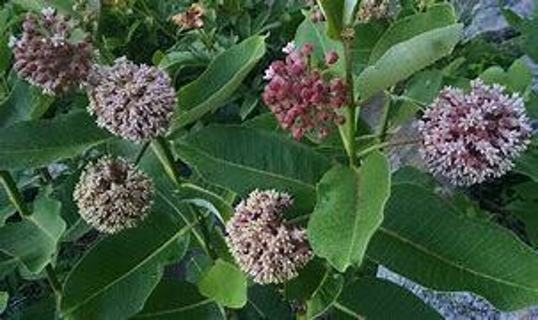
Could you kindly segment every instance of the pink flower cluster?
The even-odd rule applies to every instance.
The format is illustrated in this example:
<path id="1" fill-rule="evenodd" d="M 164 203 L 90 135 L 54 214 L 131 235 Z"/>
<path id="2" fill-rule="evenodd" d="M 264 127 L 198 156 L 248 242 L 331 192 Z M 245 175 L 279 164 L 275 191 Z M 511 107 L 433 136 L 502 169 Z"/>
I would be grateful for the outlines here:
<path id="1" fill-rule="evenodd" d="M 468 94 L 459 89 L 448 87 L 444 89 L 434 103 L 425 113 L 419 124 L 419 130 L 423 139 L 422 154 L 431 172 L 449 179 L 454 184 L 460 186 L 468 186 L 486 181 L 491 178 L 498 178 L 510 170 L 514 165 L 514 160 L 528 148 L 532 134 L 532 129 L 525 111 L 524 102 L 519 94 L 507 94 L 504 87 L 497 84 L 487 86 L 479 79 L 472 82 L 472 89 Z"/>
<path id="2" fill-rule="evenodd" d="M 265 79 L 269 81 L 263 94 L 263 99 L 265 103 L 275 115 L 281 126 L 286 130 L 290 130 L 294 138 L 300 140 L 308 131 L 317 134 L 319 138 L 324 138 L 329 134 L 333 124 L 339 125 L 344 123 L 345 119 L 337 110 L 347 104 L 347 88 L 342 78 L 325 79 L 319 70 L 311 67 L 310 63 L 314 48 L 308 44 L 297 50 L 292 43 L 284 48 L 284 52 L 288 54 L 284 60 L 274 61 L 266 71 Z M 325 64 L 330 65 L 336 63 L 339 57 L 335 52 L 331 52 L 326 55 Z"/>

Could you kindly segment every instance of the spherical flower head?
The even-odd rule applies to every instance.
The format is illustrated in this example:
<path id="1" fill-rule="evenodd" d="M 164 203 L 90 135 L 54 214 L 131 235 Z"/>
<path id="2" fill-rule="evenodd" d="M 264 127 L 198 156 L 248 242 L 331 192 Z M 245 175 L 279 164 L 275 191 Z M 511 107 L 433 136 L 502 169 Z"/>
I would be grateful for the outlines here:
<path id="1" fill-rule="evenodd" d="M 93 49 L 88 37 L 77 27 L 77 22 L 68 19 L 64 16 L 56 13 L 53 8 L 45 8 L 40 15 L 28 13 L 22 25 L 22 34 L 17 38 L 10 39 L 10 43 L 14 56 L 14 68 L 21 78 L 42 89 L 45 94 L 53 95 L 64 93 L 84 82 L 88 76 L 92 63 Z"/>
<path id="2" fill-rule="evenodd" d="M 445 177 L 455 185 L 462 186 L 468 186 L 502 176 L 512 168 L 515 159 L 528 147 L 532 134 L 532 128 L 529 120 L 525 113 L 524 100 L 517 94 L 509 95 L 505 93 L 505 88 L 497 84 L 491 85 L 486 85 L 479 79 L 471 82 L 472 88 L 469 93 L 465 93 L 461 90 L 449 87 L 445 88 L 424 115 L 419 124 L 419 131 L 423 140 L 421 153 L 428 167 L 432 173 Z"/>
<path id="3" fill-rule="evenodd" d="M 103 233 L 113 234 L 138 225 L 147 216 L 152 204 L 153 194 L 153 183 L 148 176 L 123 159 L 105 156 L 96 162 L 88 165 L 82 173 L 79 181 L 74 190 L 74 198 L 78 206 L 80 215 L 87 223 Z"/>
<path id="4" fill-rule="evenodd" d="M 283 217 L 284 211 L 292 206 L 293 201 L 289 195 L 272 190 L 262 191 L 255 190 L 235 208 L 235 213 L 226 226 L 226 241 L 234 257 L 242 270 L 251 276 L 255 282 L 261 284 L 282 283 L 294 278 L 298 275 L 298 271 L 306 265 L 313 256 L 306 235 L 306 230 L 287 224 Z"/>
<path id="5" fill-rule="evenodd" d="M 326 138 L 333 126 L 341 124 L 346 120 L 337 110 L 347 104 L 347 90 L 346 86 L 341 78 L 326 76 L 322 76 L 321 72 L 311 66 L 311 59 L 315 48 L 308 43 L 298 50 L 293 43 L 289 43 L 283 50 L 287 55 L 284 61 L 279 60 L 272 63 L 266 71 L 264 79 L 268 81 L 263 94 L 263 101 L 275 115 L 283 129 L 290 130 L 294 138 L 299 140 L 308 132 L 315 134 L 320 138 Z M 339 58 L 336 52 L 330 52 L 326 58 L 326 64 L 335 64 Z"/>
<path id="6" fill-rule="evenodd" d="M 89 112 L 97 117 L 97 123 L 100 127 L 105 128 L 116 135 L 136 143 L 141 143 L 164 134 L 168 131 L 173 113 L 177 102 L 175 91 L 167 74 L 157 68 L 144 65 L 136 65 L 123 57 L 116 60 L 114 65 L 110 67 L 96 66 L 92 74 L 88 90 L 90 99 Z"/>

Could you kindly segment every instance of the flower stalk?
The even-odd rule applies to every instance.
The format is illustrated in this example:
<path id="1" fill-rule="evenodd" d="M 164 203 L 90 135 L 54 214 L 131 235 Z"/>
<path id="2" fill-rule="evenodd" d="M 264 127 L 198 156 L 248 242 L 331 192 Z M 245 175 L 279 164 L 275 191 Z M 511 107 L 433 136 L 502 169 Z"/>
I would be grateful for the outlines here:
<path id="1" fill-rule="evenodd" d="M 349 158 L 349 164 L 352 168 L 356 166 L 356 145 L 355 136 L 357 128 L 357 105 L 355 100 L 354 89 L 353 66 L 353 60 L 351 52 L 351 48 L 355 35 L 354 29 L 352 27 L 348 27 L 343 31 L 342 38 L 344 53 L 346 80 L 346 84 L 348 95 L 348 106 L 345 110 L 345 116 L 346 120 L 344 124 L 339 127 L 340 134 L 346 151 Z"/>

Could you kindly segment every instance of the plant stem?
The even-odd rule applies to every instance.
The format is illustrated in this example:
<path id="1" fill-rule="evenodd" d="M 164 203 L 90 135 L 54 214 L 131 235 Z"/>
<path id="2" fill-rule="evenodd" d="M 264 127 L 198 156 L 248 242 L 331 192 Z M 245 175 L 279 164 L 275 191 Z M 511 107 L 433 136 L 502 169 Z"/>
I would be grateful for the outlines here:
<path id="1" fill-rule="evenodd" d="M 362 158 L 372 152 L 381 149 L 388 147 L 392 147 L 403 146 L 418 144 L 421 140 L 417 139 L 413 140 L 399 141 L 394 142 L 394 141 L 383 142 L 366 148 L 357 153 L 357 158 Z"/>
<path id="2" fill-rule="evenodd" d="M 152 148 L 155 154 L 160 161 L 164 168 L 167 174 L 178 188 L 181 184 L 181 175 L 177 167 L 176 167 L 174 158 L 168 142 L 165 138 L 161 137 L 157 137 L 151 144 Z"/>
<path id="3" fill-rule="evenodd" d="M 179 190 L 182 186 L 182 180 L 181 175 L 175 164 L 174 157 L 169 145 L 168 141 L 162 137 L 157 137 L 151 144 L 154 152 L 160 161 L 169 177 Z M 207 249 L 206 252 L 215 260 L 217 256 L 213 249 L 210 245 L 210 236 L 208 228 L 205 224 L 204 217 L 197 209 L 194 212 L 200 222 L 200 227 L 202 231 L 204 239 L 200 239 L 200 243 L 202 247 Z"/>
<path id="4" fill-rule="evenodd" d="M 32 214 L 24 202 L 22 195 L 18 189 L 14 180 L 10 173 L 7 171 L 0 171 L 0 178 L 1 182 L 9 196 L 9 198 L 12 203 L 18 211 L 21 216 L 28 217 Z M 53 268 L 49 262 L 45 269 L 47 277 L 52 288 L 58 300 L 62 291 L 62 287 Z"/>
<path id="5" fill-rule="evenodd" d="M 351 46 L 354 36 L 353 28 L 347 28 L 344 35 L 342 36 L 343 40 L 345 66 L 346 80 L 346 85 L 348 92 L 348 102 L 349 104 L 345 111 L 346 123 L 339 128 L 343 143 L 349 158 L 349 163 L 352 168 L 356 165 L 356 147 L 355 134 L 357 129 L 356 126 L 357 107 L 355 99 L 354 90 L 353 65 L 353 60 L 351 52 Z"/>
<path id="6" fill-rule="evenodd" d="M 15 182 L 11 174 L 7 171 L 0 171 L 0 179 L 3 186 L 5 190 L 8 195 L 11 202 L 14 206 L 21 216 L 30 216 L 31 213 L 28 208 L 24 202 L 22 195 L 19 191 Z"/>
<path id="7" fill-rule="evenodd" d="M 55 294 L 57 298 L 61 296 L 62 292 L 62 286 L 52 265 L 49 263 L 46 267 L 45 269 L 46 273 L 49 283 Z"/>

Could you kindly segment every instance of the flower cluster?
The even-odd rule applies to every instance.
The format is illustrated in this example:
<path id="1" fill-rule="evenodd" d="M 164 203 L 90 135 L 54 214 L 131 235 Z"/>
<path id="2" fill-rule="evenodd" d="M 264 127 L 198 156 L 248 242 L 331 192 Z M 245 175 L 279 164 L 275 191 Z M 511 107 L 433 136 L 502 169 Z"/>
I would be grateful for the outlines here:
<path id="1" fill-rule="evenodd" d="M 346 119 L 336 111 L 347 104 L 347 90 L 343 80 L 335 77 L 331 82 L 323 78 L 320 71 L 311 67 L 310 62 L 313 51 L 312 45 L 307 44 L 301 49 L 297 49 L 290 43 L 283 51 L 288 54 L 284 61 L 279 60 L 272 63 L 266 71 L 264 79 L 268 80 L 263 96 L 264 103 L 270 108 L 283 128 L 291 131 L 294 138 L 299 140 L 309 131 L 316 132 L 321 139 L 328 135 L 333 124 L 342 124 Z M 338 61 L 338 56 L 334 51 L 326 56 L 326 63 L 333 64 Z"/>
<path id="2" fill-rule="evenodd" d="M 171 18 L 174 23 L 179 26 L 185 29 L 199 29 L 203 27 L 204 23 L 203 19 L 205 12 L 204 8 L 198 3 L 193 3 L 190 8 L 183 12 L 179 13 L 175 15 Z"/>
<path id="3" fill-rule="evenodd" d="M 86 36 L 80 37 L 77 27 L 77 23 L 72 20 L 68 20 L 65 16 L 56 13 L 54 9 L 48 7 L 39 15 L 28 13 L 22 25 L 23 32 L 19 38 L 12 37 L 10 43 L 15 58 L 14 68 L 20 76 L 32 84 L 41 88 L 44 93 L 51 95 L 64 93 L 85 81 L 90 71 L 92 63 L 93 49 L 89 40 Z"/>
<path id="4" fill-rule="evenodd" d="M 364 22 L 364 23 L 385 18 L 389 15 L 390 10 L 389 9 L 389 0 L 365 0 L 361 2 L 357 16 L 357 18 L 360 22 Z"/>
<path id="5" fill-rule="evenodd" d="M 419 124 L 419 130 L 423 139 L 423 145 L 421 151 L 427 165 L 432 172 L 448 178 L 453 184 L 461 186 L 468 186 L 486 181 L 487 179 L 500 177 L 512 168 L 514 159 L 528 147 L 532 133 L 530 122 L 526 115 L 523 99 L 517 94 L 507 95 L 503 86 L 497 85 L 486 85 L 479 79 L 472 82 L 472 90 L 466 94 L 462 90 L 449 87 L 445 88 L 424 115 Z"/>
<path id="6" fill-rule="evenodd" d="M 91 114 L 96 115 L 98 125 L 123 138 L 139 143 L 154 138 L 167 132 L 177 101 L 175 91 L 167 74 L 157 68 L 144 65 L 136 65 L 124 57 L 116 60 L 112 67 L 96 66 L 89 80 L 89 92 L 90 104 L 88 109 Z"/>
<path id="7" fill-rule="evenodd" d="M 93 164 L 89 164 L 82 174 L 74 192 L 74 198 L 78 206 L 80 214 L 87 223 L 101 232 L 108 233 L 116 233 L 125 229 L 134 227 L 146 217 L 152 204 L 153 192 L 153 184 L 149 177 L 129 163 L 122 159 L 115 159 L 105 156 Z"/>
<path id="8" fill-rule="evenodd" d="M 313 256 L 306 237 L 306 230 L 286 224 L 282 212 L 292 205 L 292 198 L 287 194 L 277 192 L 273 190 L 263 191 L 254 190 L 249 196 L 236 207 L 235 214 L 226 226 L 227 235 L 226 240 L 233 255 L 241 268 L 247 273 L 253 277 L 254 281 L 261 284 L 280 283 L 290 280 L 298 275 L 298 270 L 304 267 Z"/>

